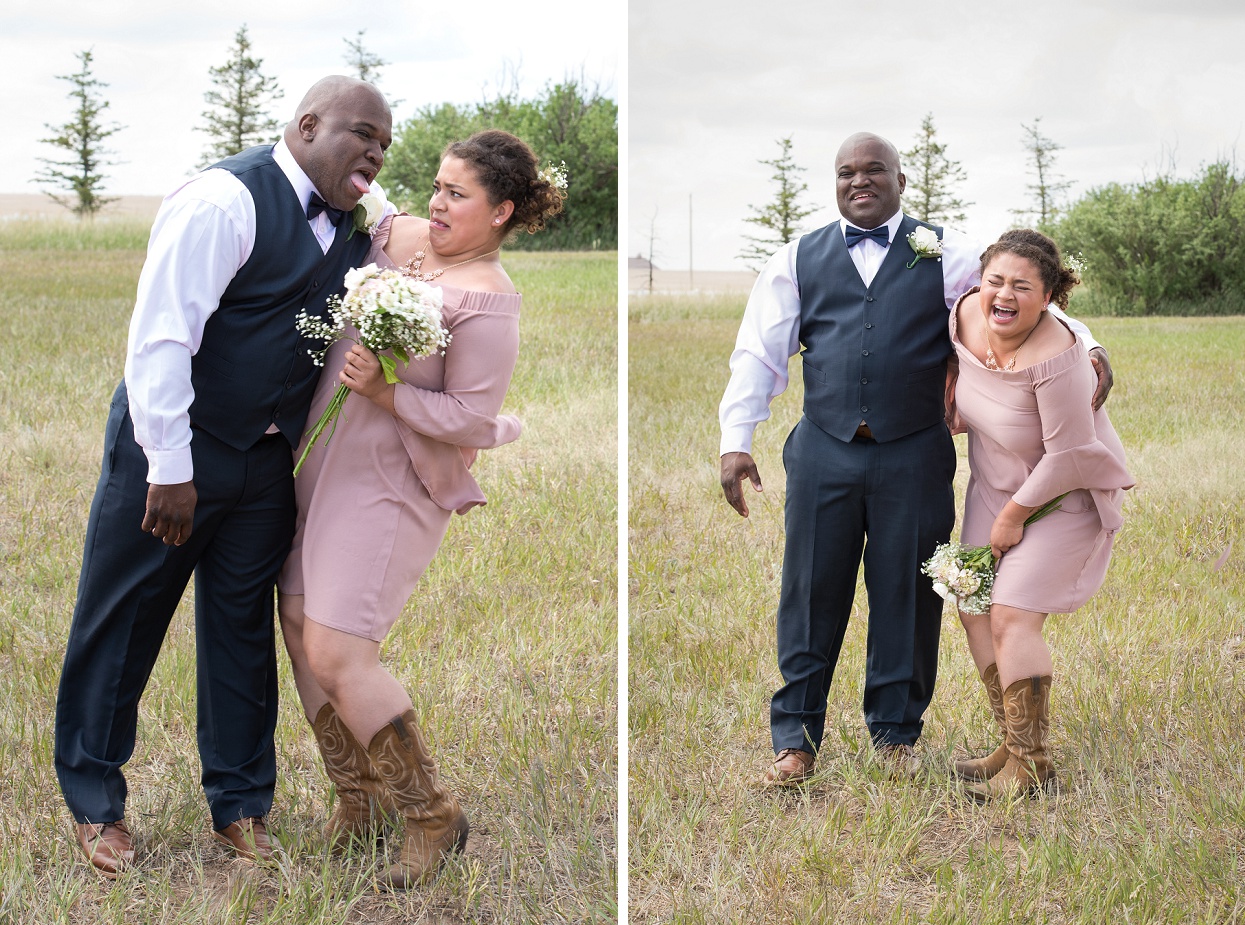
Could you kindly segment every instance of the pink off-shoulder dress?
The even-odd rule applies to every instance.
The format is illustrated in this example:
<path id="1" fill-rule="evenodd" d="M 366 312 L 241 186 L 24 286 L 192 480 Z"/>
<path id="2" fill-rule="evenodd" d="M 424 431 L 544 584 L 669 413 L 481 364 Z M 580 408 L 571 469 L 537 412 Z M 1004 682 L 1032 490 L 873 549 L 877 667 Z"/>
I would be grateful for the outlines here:
<path id="1" fill-rule="evenodd" d="M 499 413 L 517 359 L 520 294 L 467 291 L 439 283 L 443 293 L 443 322 L 453 337 L 445 353 L 398 364 L 399 383 L 395 395 L 396 417 L 360 395 L 349 395 L 330 441 L 320 438 L 295 480 L 297 507 L 296 535 L 278 583 L 283 594 L 304 595 L 305 614 L 316 623 L 379 642 L 394 624 L 443 539 L 453 512 L 463 513 L 487 500 L 467 468 L 477 449 L 493 448 L 517 439 L 521 428 L 517 418 Z M 309 426 L 328 407 L 351 340 L 340 340 L 330 350 L 309 414 Z M 365 263 L 394 267 L 382 249 L 389 236 L 389 218 L 376 231 Z"/>
<path id="2" fill-rule="evenodd" d="M 1123 491 L 1135 483 L 1126 468 L 1123 447 L 1104 410 L 1090 409 L 1097 378 L 1081 340 L 1055 357 L 1012 372 L 989 370 L 959 342 L 957 327 L 958 304 L 950 314 L 950 336 L 960 363 L 954 403 L 961 422 L 967 427 L 970 474 L 961 539 L 965 545 L 989 545 L 992 522 L 1010 498 L 1025 507 L 1037 507 L 1067 491 L 1059 509 L 1026 528 L 1020 543 L 1010 549 L 1000 560 L 992 594 L 993 602 L 1037 613 L 1070 613 L 1085 604 L 1104 582 L 1114 536 L 1122 524 Z"/>

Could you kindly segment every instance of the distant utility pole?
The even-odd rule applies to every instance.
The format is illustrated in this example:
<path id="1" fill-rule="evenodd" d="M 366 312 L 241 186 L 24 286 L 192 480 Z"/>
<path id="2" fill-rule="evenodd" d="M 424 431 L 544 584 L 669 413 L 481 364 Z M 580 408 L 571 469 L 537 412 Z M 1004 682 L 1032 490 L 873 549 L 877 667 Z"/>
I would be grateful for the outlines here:
<path id="1" fill-rule="evenodd" d="M 648 282 L 648 291 L 651 296 L 653 290 L 653 280 L 656 236 L 655 229 L 655 224 L 656 216 L 658 211 L 656 206 L 650 219 L 649 234 L 648 264 L 647 268 Z"/>
<path id="2" fill-rule="evenodd" d="M 689 288 L 694 288 L 693 259 L 693 247 L 692 196 L 689 192 Z"/>

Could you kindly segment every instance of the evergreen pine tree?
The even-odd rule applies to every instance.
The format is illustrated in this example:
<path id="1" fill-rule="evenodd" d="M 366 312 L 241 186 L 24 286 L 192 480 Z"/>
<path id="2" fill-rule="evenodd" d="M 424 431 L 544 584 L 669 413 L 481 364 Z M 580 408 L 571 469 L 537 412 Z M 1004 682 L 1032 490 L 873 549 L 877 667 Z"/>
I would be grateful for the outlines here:
<path id="1" fill-rule="evenodd" d="M 355 39 L 343 39 L 349 48 L 345 60 L 359 79 L 371 83 L 376 83 L 380 76 L 381 69 L 388 63 L 364 47 L 363 40 L 365 30 L 360 29 Z"/>
<path id="2" fill-rule="evenodd" d="M 964 182 L 966 175 L 959 162 L 951 160 L 946 154 L 946 146 L 938 142 L 932 112 L 924 118 L 912 149 L 902 153 L 903 168 L 907 181 L 903 202 L 904 211 L 920 220 L 939 225 L 964 222 L 966 217 L 964 209 L 971 203 L 962 200 L 955 194 L 955 186 Z"/>
<path id="3" fill-rule="evenodd" d="M 47 194 L 54 200 L 72 211 L 78 218 L 91 220 L 104 205 L 116 199 L 101 196 L 102 183 L 106 177 L 101 171 L 102 167 L 117 163 L 106 159 L 109 152 L 101 143 L 124 127 L 117 124 L 104 125 L 100 115 L 110 104 L 101 98 L 99 90 L 108 85 L 94 78 L 92 70 L 93 55 L 91 49 L 76 54 L 81 64 L 79 71 L 71 75 L 58 75 L 57 79 L 68 81 L 73 86 L 69 94 L 76 107 L 72 118 L 60 126 L 44 125 L 53 135 L 40 141 L 62 150 L 64 158 L 39 158 L 45 166 L 40 175 L 40 180 L 67 190 L 71 195 Z"/>
<path id="4" fill-rule="evenodd" d="M 814 205 L 804 207 L 798 198 L 807 191 L 807 185 L 797 177 L 806 169 L 797 165 L 791 157 L 792 139 L 788 136 L 777 140 L 781 153 L 773 160 L 762 159 L 757 162 L 773 168 L 771 178 L 777 185 L 774 200 L 762 207 L 748 206 L 753 213 L 744 220 L 764 230 L 760 235 L 744 235 L 749 244 L 739 255 L 752 269 L 758 270 L 779 247 L 795 239 L 801 233 L 800 222 L 821 207 Z"/>
<path id="5" fill-rule="evenodd" d="M 281 124 L 267 113 L 267 107 L 284 95 L 274 78 L 263 75 L 260 70 L 262 59 L 250 57 L 251 45 L 245 24 L 237 32 L 228 63 L 209 69 L 214 88 L 204 95 L 211 108 L 202 113 L 207 125 L 200 129 L 213 138 L 199 166 L 206 166 L 255 145 L 274 142 L 279 138 Z"/>
<path id="6" fill-rule="evenodd" d="M 1034 208 L 1012 212 L 1024 221 L 1030 216 L 1036 220 L 1036 227 L 1046 233 L 1052 228 L 1059 210 L 1058 199 L 1071 185 L 1071 181 L 1064 180 L 1055 171 L 1055 153 L 1063 147 L 1042 134 L 1039 127 L 1040 117 L 1036 117 L 1032 125 L 1022 125 L 1023 141 L 1027 150 L 1031 172 L 1037 179 L 1026 187 L 1034 198 Z"/>

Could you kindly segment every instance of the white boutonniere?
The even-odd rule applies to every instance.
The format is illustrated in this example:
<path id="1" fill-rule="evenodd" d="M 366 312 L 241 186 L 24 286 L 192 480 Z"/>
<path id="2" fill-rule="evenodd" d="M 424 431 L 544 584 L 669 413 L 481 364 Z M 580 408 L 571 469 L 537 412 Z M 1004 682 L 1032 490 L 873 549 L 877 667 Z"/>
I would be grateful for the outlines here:
<path id="1" fill-rule="evenodd" d="M 379 197 L 371 193 L 365 193 L 360 199 L 352 211 L 352 227 L 348 235 L 347 241 L 357 229 L 371 236 L 376 230 L 382 215 L 382 206 Z"/>
<path id="2" fill-rule="evenodd" d="M 907 268 L 913 268 L 921 258 L 936 258 L 941 259 L 942 251 L 942 242 L 931 228 L 921 226 L 907 236 L 908 243 L 916 255 L 911 262 L 907 264 Z"/>

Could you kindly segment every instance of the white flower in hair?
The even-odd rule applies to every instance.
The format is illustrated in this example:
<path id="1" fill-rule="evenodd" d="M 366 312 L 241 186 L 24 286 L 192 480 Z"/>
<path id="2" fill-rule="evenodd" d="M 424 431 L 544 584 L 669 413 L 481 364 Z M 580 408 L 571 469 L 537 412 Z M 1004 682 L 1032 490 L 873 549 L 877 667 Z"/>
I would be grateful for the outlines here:
<path id="1" fill-rule="evenodd" d="M 563 190 L 567 189 L 568 185 L 566 164 L 563 160 L 559 165 L 548 164 L 538 172 L 538 178 L 543 181 L 558 189 Z"/>

